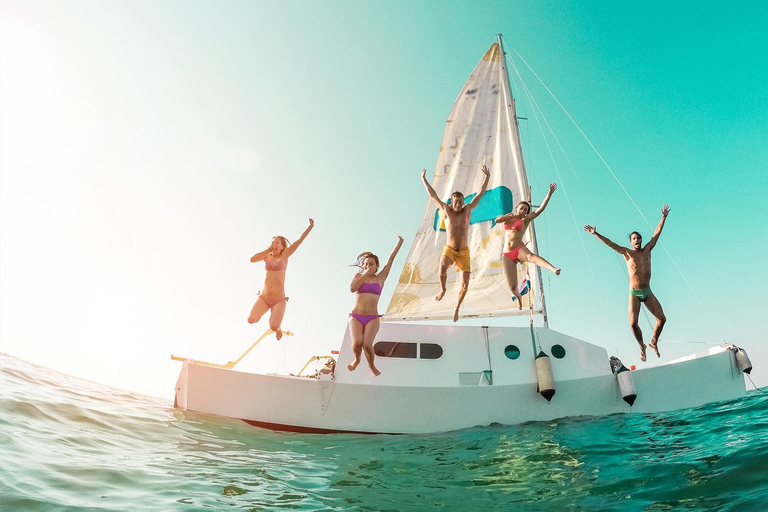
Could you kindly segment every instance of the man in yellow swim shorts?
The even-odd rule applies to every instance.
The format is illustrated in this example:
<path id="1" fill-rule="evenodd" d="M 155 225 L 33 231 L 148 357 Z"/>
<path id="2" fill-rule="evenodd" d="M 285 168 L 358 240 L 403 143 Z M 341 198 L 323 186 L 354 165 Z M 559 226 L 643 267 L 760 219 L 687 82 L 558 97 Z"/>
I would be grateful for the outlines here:
<path id="1" fill-rule="evenodd" d="M 451 262 L 456 264 L 457 268 L 463 272 L 470 273 L 470 252 L 468 247 L 462 250 L 458 251 L 448 245 L 446 245 L 443 250 L 441 256 L 449 258 Z"/>
<path id="2" fill-rule="evenodd" d="M 422 169 L 422 181 L 430 197 L 442 212 L 447 234 L 447 243 L 444 249 L 440 260 L 439 275 L 441 290 L 434 299 L 438 301 L 442 299 L 446 291 L 447 269 L 455 263 L 462 274 L 462 281 L 457 304 L 454 310 L 453 322 L 458 320 L 460 306 L 467 292 L 470 275 L 470 255 L 468 245 L 468 237 L 471 213 L 477 206 L 487 187 L 490 177 L 490 172 L 484 164 L 481 169 L 485 177 L 480 190 L 468 205 L 464 205 L 464 196 L 460 191 L 452 192 L 450 206 L 442 201 L 437 195 L 434 189 L 426 180 L 426 170 Z"/>

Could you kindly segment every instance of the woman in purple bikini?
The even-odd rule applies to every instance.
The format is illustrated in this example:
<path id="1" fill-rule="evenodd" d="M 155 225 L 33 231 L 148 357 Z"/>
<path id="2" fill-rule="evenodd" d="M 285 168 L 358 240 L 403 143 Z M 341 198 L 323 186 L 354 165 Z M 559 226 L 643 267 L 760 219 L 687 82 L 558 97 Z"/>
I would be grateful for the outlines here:
<path id="1" fill-rule="evenodd" d="M 349 327 L 353 342 L 352 346 L 355 359 L 348 367 L 350 371 L 355 370 L 361 360 L 361 354 L 364 349 L 370 370 L 376 377 L 381 374 L 374 364 L 374 355 L 373 342 L 380 326 L 379 314 L 377 308 L 383 285 L 387 278 L 394 260 L 403 242 L 403 237 L 397 236 L 398 240 L 384 267 L 377 273 L 379 269 L 379 258 L 371 252 L 364 252 L 358 256 L 355 266 L 362 270 L 354 276 L 350 286 L 350 291 L 356 294 L 356 301 L 355 306 L 350 314 Z"/>
<path id="2" fill-rule="evenodd" d="M 285 313 L 287 298 L 284 288 L 286 271 L 289 258 L 302 243 L 314 226 L 314 220 L 309 218 L 309 226 L 299 238 L 291 245 L 285 237 L 279 236 L 273 237 L 271 244 L 267 249 L 252 256 L 250 262 L 264 261 L 266 272 L 264 286 L 251 310 L 248 320 L 250 324 L 257 323 L 266 312 L 271 310 L 269 322 L 270 329 L 275 331 L 278 341 L 282 336 L 281 323 Z"/>

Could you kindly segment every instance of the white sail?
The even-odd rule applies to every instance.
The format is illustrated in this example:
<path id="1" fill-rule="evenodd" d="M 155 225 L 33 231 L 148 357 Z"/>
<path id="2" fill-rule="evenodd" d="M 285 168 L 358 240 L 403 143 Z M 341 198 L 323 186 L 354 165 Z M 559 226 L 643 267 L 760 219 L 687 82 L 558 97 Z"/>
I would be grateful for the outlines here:
<path id="1" fill-rule="evenodd" d="M 471 257 L 471 277 L 468 292 L 460 310 L 460 317 L 510 316 L 518 314 L 543 313 L 543 300 L 535 300 L 540 290 L 540 274 L 536 266 L 519 265 L 518 282 L 523 286 L 528 282 L 528 291 L 523 297 L 523 311 L 513 299 L 503 272 L 502 255 L 504 228 L 493 221 L 497 216 L 507 213 L 521 200 L 531 200 L 520 143 L 518 124 L 499 37 L 479 62 L 462 89 L 448 117 L 432 185 L 440 198 L 447 203 L 452 192 L 458 190 L 464 194 L 466 203 L 470 202 L 481 186 L 484 176 L 480 171 L 482 164 L 488 165 L 491 175 L 487 190 L 472 215 L 469 231 L 469 245 Z M 447 295 L 439 302 L 434 299 L 439 292 L 438 265 L 447 238 L 439 211 L 425 191 L 427 207 L 385 317 L 394 320 L 417 320 L 452 318 L 460 282 L 455 267 L 448 269 Z M 535 237 L 530 229 L 524 236 L 530 250 L 536 252 Z"/>

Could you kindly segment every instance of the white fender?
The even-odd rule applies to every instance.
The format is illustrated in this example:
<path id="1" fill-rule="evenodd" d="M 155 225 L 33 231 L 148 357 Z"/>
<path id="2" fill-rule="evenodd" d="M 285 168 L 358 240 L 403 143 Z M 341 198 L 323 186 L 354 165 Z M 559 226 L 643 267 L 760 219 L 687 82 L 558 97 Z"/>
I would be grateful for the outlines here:
<path id="1" fill-rule="evenodd" d="M 637 397 L 636 390 L 631 372 L 623 364 L 616 374 L 617 379 L 623 400 L 631 407 L 634 403 Z"/>
<path id="2" fill-rule="evenodd" d="M 549 402 L 556 392 L 556 390 L 551 361 L 549 357 L 541 351 L 535 358 L 535 368 L 539 393 Z"/>
<path id="3" fill-rule="evenodd" d="M 735 356 L 736 364 L 739 370 L 746 374 L 750 374 L 752 369 L 752 364 L 745 350 L 738 347 L 734 347 L 735 351 Z"/>

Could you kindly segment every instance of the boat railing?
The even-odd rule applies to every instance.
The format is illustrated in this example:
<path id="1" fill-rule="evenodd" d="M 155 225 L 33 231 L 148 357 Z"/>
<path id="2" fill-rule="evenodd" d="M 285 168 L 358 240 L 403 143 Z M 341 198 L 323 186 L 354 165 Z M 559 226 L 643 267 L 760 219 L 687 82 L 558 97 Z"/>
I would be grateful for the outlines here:
<path id="1" fill-rule="evenodd" d="M 267 329 L 242 355 L 235 360 L 225 364 L 221 364 L 203 361 L 177 356 L 171 355 L 171 360 L 182 361 L 189 361 L 194 363 L 200 365 L 224 369 L 232 369 L 246 357 L 252 350 L 257 345 L 267 336 L 275 332 L 271 329 Z M 295 334 L 290 331 L 283 331 L 283 335 L 292 336 Z"/>
<path id="2" fill-rule="evenodd" d="M 331 355 L 319 355 L 311 357 L 298 373 L 290 375 L 293 376 L 302 377 L 319 378 L 323 375 L 328 375 L 333 376 L 336 366 L 336 359 Z M 325 360 L 323 367 L 315 371 L 315 373 L 310 375 L 303 375 L 303 373 L 314 361 Z"/>

